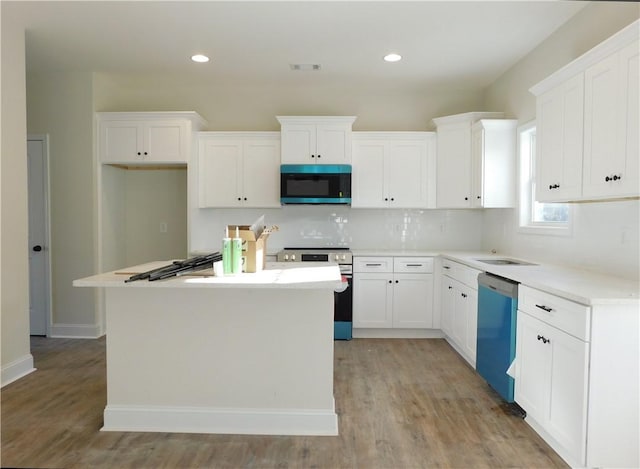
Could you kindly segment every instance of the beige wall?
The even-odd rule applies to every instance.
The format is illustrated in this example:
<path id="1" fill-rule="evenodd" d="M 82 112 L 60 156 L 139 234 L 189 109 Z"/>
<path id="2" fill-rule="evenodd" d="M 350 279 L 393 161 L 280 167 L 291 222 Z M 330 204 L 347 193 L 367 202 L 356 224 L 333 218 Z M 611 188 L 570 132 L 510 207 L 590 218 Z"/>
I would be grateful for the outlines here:
<path id="1" fill-rule="evenodd" d="M 48 134 L 50 154 L 51 232 L 52 300 L 52 335 L 66 335 L 67 325 L 93 326 L 96 322 L 94 311 L 94 292 L 90 289 L 81 289 L 72 287 L 72 280 L 95 274 L 94 223 L 94 195 L 93 128 L 93 74 L 84 72 L 30 74 L 27 78 L 27 98 L 28 132 L 32 134 Z"/>
<path id="2" fill-rule="evenodd" d="M 636 279 L 640 278 L 640 203 L 636 200 L 572 204 L 573 234 L 567 237 L 526 234 L 518 231 L 517 212 L 513 210 L 489 210 L 485 212 L 483 247 L 489 249 L 497 246 L 504 252 L 556 263 L 576 265 L 589 269 Z M 535 119 L 535 98 L 527 89 L 640 17 L 640 7 L 637 3 L 595 2 L 590 4 L 489 87 L 486 91 L 486 107 L 505 109 L 507 113 L 518 118 L 521 124 Z"/>
<path id="3" fill-rule="evenodd" d="M 3 14 L 1 32 L 1 68 L 2 72 L 1 93 L 1 113 L 3 117 L 1 124 L 1 181 L 0 186 L 1 212 L 1 281 L 0 285 L 1 297 L 1 359 L 3 384 L 33 369 L 33 360 L 30 354 L 29 333 L 28 258 L 28 220 L 26 134 L 25 77 L 25 49 L 24 30 L 13 24 Z"/>

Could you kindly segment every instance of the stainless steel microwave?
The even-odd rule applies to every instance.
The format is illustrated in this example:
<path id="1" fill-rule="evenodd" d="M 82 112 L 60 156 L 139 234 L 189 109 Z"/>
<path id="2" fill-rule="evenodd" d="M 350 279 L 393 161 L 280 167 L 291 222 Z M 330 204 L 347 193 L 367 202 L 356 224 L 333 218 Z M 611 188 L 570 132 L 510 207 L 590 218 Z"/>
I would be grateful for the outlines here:
<path id="1" fill-rule="evenodd" d="M 342 204 L 347 205 L 351 204 L 351 179 L 352 169 L 351 165 L 310 164 L 292 165 L 281 165 L 281 204 Z"/>

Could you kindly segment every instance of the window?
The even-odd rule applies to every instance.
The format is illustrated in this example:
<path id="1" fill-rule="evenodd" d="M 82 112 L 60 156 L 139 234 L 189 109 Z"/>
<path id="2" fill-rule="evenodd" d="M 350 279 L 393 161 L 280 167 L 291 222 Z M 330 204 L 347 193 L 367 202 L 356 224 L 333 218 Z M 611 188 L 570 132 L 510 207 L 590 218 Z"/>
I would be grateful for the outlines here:
<path id="1" fill-rule="evenodd" d="M 536 132 L 535 121 L 522 126 L 518 129 L 520 172 L 520 199 L 519 222 L 520 231 L 532 233 L 544 234 L 571 235 L 570 212 L 570 205 L 562 203 L 540 203 L 535 200 L 536 183 L 535 178 Z"/>

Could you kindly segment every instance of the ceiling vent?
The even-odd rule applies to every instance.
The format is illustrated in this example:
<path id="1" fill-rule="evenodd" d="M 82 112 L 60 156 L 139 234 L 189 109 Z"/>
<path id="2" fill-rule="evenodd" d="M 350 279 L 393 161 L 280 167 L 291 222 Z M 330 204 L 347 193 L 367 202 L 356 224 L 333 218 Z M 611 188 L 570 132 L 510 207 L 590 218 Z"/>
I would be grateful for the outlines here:
<path id="1" fill-rule="evenodd" d="M 290 64 L 290 66 L 291 70 L 296 71 L 317 71 L 321 69 L 321 65 L 319 64 Z"/>

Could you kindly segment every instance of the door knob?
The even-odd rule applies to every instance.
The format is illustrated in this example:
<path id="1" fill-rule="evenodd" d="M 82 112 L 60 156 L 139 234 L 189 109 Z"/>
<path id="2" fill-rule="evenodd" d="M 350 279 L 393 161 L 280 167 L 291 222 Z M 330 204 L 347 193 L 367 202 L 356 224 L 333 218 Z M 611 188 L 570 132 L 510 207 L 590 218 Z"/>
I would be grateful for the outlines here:
<path id="1" fill-rule="evenodd" d="M 36 245 L 32 248 L 34 252 L 38 252 L 42 251 L 42 246 L 38 245 Z"/>

